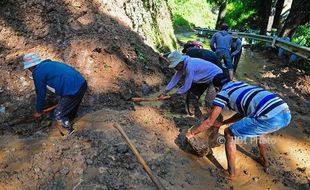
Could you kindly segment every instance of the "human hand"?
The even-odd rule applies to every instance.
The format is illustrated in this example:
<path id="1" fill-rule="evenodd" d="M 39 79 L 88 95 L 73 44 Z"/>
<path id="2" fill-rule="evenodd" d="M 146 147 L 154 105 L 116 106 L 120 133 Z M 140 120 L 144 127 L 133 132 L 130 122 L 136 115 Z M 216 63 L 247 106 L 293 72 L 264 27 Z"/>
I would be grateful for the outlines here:
<path id="1" fill-rule="evenodd" d="M 187 141 L 188 140 L 189 140 L 194 137 L 194 135 L 191 131 L 190 129 L 186 134 Z"/>
<path id="2" fill-rule="evenodd" d="M 216 120 L 213 125 L 214 127 L 219 128 L 223 125 L 223 123 Z"/>
<path id="3" fill-rule="evenodd" d="M 42 117 L 43 113 L 35 112 L 33 115 L 33 117 L 37 120 L 38 120 Z"/>

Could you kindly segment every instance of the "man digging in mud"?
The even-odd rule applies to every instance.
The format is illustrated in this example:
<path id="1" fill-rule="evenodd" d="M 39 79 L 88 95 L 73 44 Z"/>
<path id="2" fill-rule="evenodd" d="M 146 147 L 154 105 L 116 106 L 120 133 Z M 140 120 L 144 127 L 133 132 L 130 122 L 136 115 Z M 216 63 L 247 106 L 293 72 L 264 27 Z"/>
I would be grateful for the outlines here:
<path id="1" fill-rule="evenodd" d="M 34 114 L 34 119 L 39 119 L 43 114 L 43 110 L 45 102 L 46 93 L 46 89 L 48 89 L 60 97 L 60 99 L 55 110 L 55 117 L 57 121 L 59 128 L 62 134 L 69 135 L 74 131 L 72 125 L 72 121 L 76 116 L 78 108 L 87 89 L 87 83 L 83 76 L 79 72 L 73 68 L 63 63 L 53 61 L 49 59 L 41 61 L 40 57 L 34 53 L 31 53 L 24 55 L 23 60 L 24 69 L 29 69 L 32 73 L 36 91 L 36 111 Z"/>
<path id="2" fill-rule="evenodd" d="M 225 147 L 228 169 L 223 176 L 230 180 L 234 179 L 236 174 L 235 169 L 236 145 L 234 139 L 236 138 L 243 139 L 248 137 L 253 138 L 258 137 L 258 146 L 260 151 L 260 155 L 258 159 L 259 163 L 263 166 L 265 171 L 267 171 L 268 163 L 266 152 L 267 146 L 267 141 L 265 135 L 276 131 L 287 126 L 290 122 L 291 116 L 288 105 L 280 98 L 275 95 L 275 94 L 265 90 L 260 87 L 252 86 L 246 83 L 238 81 L 231 81 L 225 74 L 218 74 L 213 79 L 213 85 L 220 90 L 213 102 L 213 106 L 210 112 L 207 120 L 203 121 L 201 125 L 187 132 L 186 136 L 188 140 L 200 133 L 208 129 L 212 126 L 218 127 L 225 125 L 232 124 L 224 130 L 225 140 L 226 138 Z M 230 118 L 222 122 L 216 121 L 222 110 L 226 105 L 231 109 L 238 112 Z"/>
<path id="3" fill-rule="evenodd" d="M 170 63 L 169 68 L 175 68 L 176 72 L 166 87 L 164 91 L 159 97 L 163 97 L 175 87 L 182 77 L 185 75 L 185 81 L 183 86 L 179 89 L 178 89 L 176 93 L 171 95 L 172 99 L 178 97 L 188 92 L 194 98 L 190 98 L 195 101 L 193 102 L 195 111 L 195 116 L 199 118 L 202 114 L 199 107 L 199 101 L 200 97 L 206 89 L 213 90 L 215 95 L 214 88 L 212 84 L 212 80 L 215 75 L 223 72 L 219 67 L 212 63 L 198 58 L 192 58 L 186 55 L 183 55 L 176 51 L 170 53 L 167 57 Z"/>

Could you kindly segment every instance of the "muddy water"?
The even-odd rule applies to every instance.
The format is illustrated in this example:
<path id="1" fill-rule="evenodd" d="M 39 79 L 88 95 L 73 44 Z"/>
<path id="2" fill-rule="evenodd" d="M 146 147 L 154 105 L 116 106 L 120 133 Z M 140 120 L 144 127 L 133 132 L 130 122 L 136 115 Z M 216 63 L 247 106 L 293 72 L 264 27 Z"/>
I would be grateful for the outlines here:
<path id="1" fill-rule="evenodd" d="M 302 116 L 292 108 L 293 120 L 290 126 L 270 136 L 270 145 L 268 150 L 271 166 L 270 174 L 264 173 L 261 166 L 254 159 L 258 154 L 255 140 L 238 143 L 237 160 L 237 180 L 230 182 L 225 180 L 219 176 L 219 170 L 227 167 L 224 146 L 222 145 L 213 149 L 213 156 L 199 158 L 185 150 L 184 134 L 187 129 L 200 121 L 185 116 L 182 112 L 171 112 L 170 106 L 174 106 L 170 101 L 135 104 L 135 111 L 126 111 L 104 110 L 83 116 L 75 125 L 77 131 L 72 137 L 62 138 L 53 126 L 45 130 L 34 130 L 34 136 L 24 136 L 12 133 L 7 133 L 0 137 L 0 189 L 151 189 L 155 189 L 154 185 L 138 163 L 123 139 L 112 125 L 116 122 L 121 124 L 126 132 L 150 167 L 167 189 L 259 189 L 307 189 L 309 184 L 310 152 L 309 136 L 303 133 L 305 123 L 309 123 L 309 117 Z M 245 49 L 240 62 L 236 78 L 258 85 L 263 85 L 267 82 L 263 76 L 266 68 L 273 64 L 257 52 Z M 225 109 L 224 118 L 228 117 L 234 113 Z M 279 87 L 279 92 L 292 96 L 288 92 Z M 220 131 L 223 135 L 224 126 Z"/>

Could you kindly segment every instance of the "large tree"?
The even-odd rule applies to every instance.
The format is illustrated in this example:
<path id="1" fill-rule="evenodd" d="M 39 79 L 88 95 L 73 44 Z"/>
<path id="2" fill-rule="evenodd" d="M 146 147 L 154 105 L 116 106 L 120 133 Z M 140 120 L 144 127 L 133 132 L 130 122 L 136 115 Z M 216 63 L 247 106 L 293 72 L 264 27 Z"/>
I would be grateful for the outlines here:
<path id="1" fill-rule="evenodd" d="M 279 29 L 280 22 L 281 18 L 281 15 L 283 8 L 285 0 L 277 0 L 276 5 L 275 15 L 274 16 L 272 28 Z"/>
<path id="2" fill-rule="evenodd" d="M 219 29 L 222 23 L 224 23 L 225 16 L 226 14 L 226 8 L 228 1 L 229 0 L 207 0 L 207 2 L 214 4 L 219 7 L 219 10 L 216 24 L 215 28 L 218 29 Z"/>
<path id="3" fill-rule="evenodd" d="M 257 2 L 259 3 L 258 10 L 258 25 L 260 30 L 260 34 L 262 35 L 266 35 L 267 31 L 268 24 L 269 18 L 269 17 L 271 13 L 272 0 L 261 0 Z"/>
<path id="4" fill-rule="evenodd" d="M 303 25 L 309 23 L 310 17 L 310 0 L 293 0 L 290 12 L 280 33 L 280 36 L 283 36 L 292 37 L 292 36 L 299 25 Z"/>

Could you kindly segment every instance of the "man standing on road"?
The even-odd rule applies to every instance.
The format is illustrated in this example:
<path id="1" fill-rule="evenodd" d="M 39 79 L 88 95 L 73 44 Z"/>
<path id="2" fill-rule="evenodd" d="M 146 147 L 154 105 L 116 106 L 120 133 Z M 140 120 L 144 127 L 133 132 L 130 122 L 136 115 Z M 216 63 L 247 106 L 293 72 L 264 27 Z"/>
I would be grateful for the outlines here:
<path id="1" fill-rule="evenodd" d="M 232 44 L 232 39 L 231 35 L 227 32 L 228 28 L 228 25 L 225 23 L 224 22 L 221 26 L 221 27 L 220 31 L 216 32 L 212 37 L 210 41 L 210 47 L 216 54 L 218 61 L 218 66 L 222 67 L 223 71 L 224 69 L 228 69 L 228 74 L 231 80 L 233 80 L 233 67 L 231 59 L 230 51 Z M 224 64 L 223 66 L 221 62 L 223 60 L 224 60 Z"/>
<path id="2" fill-rule="evenodd" d="M 201 49 L 203 48 L 202 45 L 198 46 L 197 45 L 196 46 L 197 42 L 186 42 L 188 43 L 184 44 L 182 52 L 183 53 L 191 57 L 198 58 L 208 61 L 214 64 L 217 64 L 217 57 L 215 53 L 211 51 L 205 49 Z"/>
<path id="3" fill-rule="evenodd" d="M 48 89 L 60 97 L 60 99 L 55 110 L 55 117 L 57 121 L 59 126 L 58 126 L 62 133 L 69 135 L 73 132 L 72 121 L 76 116 L 78 108 L 87 89 L 87 82 L 79 72 L 70 66 L 60 62 L 53 61 L 49 59 L 41 61 L 40 57 L 33 53 L 28 53 L 23 58 L 24 69 L 29 69 L 32 73 L 36 91 L 36 111 L 33 116 L 38 119 L 42 116 L 45 103 L 46 93 L 46 89 Z"/>
<path id="4" fill-rule="evenodd" d="M 250 85 L 246 83 L 238 81 L 230 81 L 226 75 L 222 74 L 218 74 L 213 79 L 213 85 L 220 90 L 213 102 L 213 107 L 210 112 L 208 118 L 198 127 L 190 130 L 186 135 L 187 139 L 191 139 L 195 135 L 205 131 L 212 126 L 218 127 L 231 124 L 229 127 L 224 130 L 225 140 L 226 138 L 225 147 L 228 169 L 225 173 L 225 177 L 228 179 L 234 179 L 236 174 L 235 170 L 236 146 L 234 139 L 238 138 L 242 139 L 250 137 L 251 138 L 258 137 L 258 145 L 260 152 L 260 156 L 258 159 L 259 163 L 263 166 L 266 172 L 268 167 L 267 152 L 267 141 L 265 135 L 276 131 L 287 126 L 291 120 L 291 116 L 288 105 L 280 98 L 275 94 L 258 87 Z M 222 110 L 226 105 L 231 109 L 238 112 L 230 118 L 222 122 L 216 121 Z"/>
<path id="5" fill-rule="evenodd" d="M 170 92 L 178 83 L 183 76 L 185 76 L 185 81 L 183 86 L 178 89 L 176 93 L 172 95 L 172 99 L 173 98 L 183 95 L 188 92 L 193 96 L 195 97 L 194 110 L 195 108 L 195 116 L 200 117 L 202 114 L 199 107 L 199 101 L 200 97 L 203 93 L 210 85 L 213 86 L 212 81 L 213 77 L 217 74 L 222 73 L 222 71 L 219 67 L 212 63 L 198 58 L 192 58 L 188 56 L 183 55 L 176 51 L 174 51 L 168 55 L 168 59 L 170 63 L 169 68 L 175 68 L 176 72 L 166 87 L 164 91 L 160 96 L 166 96 L 168 92 Z M 212 87 L 213 91 L 215 92 L 214 87 Z"/>
<path id="6" fill-rule="evenodd" d="M 238 34 L 235 32 L 233 32 L 232 35 L 232 40 L 233 38 L 231 50 L 231 55 L 234 71 L 235 74 L 241 55 L 242 53 L 242 42 L 240 38 L 238 38 Z"/>

